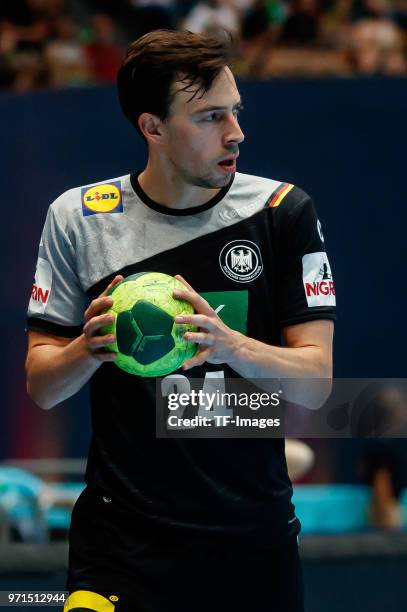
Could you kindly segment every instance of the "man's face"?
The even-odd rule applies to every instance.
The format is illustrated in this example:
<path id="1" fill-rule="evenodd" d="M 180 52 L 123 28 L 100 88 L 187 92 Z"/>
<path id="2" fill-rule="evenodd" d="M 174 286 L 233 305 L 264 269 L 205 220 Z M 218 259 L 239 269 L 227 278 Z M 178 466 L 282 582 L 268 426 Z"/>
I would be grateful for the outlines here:
<path id="1" fill-rule="evenodd" d="M 185 84 L 177 81 L 174 85 L 175 95 L 167 118 L 162 125 L 164 132 L 164 149 L 168 160 L 174 172 L 188 184 L 211 189 L 220 188 L 228 184 L 232 175 L 236 170 L 236 158 L 239 153 L 239 143 L 243 141 L 244 136 L 239 126 L 237 115 L 241 106 L 241 100 L 232 71 L 225 67 L 215 80 L 210 90 L 200 97 L 200 93 L 190 101 L 195 89 L 190 88 L 186 91 L 179 91 Z"/>

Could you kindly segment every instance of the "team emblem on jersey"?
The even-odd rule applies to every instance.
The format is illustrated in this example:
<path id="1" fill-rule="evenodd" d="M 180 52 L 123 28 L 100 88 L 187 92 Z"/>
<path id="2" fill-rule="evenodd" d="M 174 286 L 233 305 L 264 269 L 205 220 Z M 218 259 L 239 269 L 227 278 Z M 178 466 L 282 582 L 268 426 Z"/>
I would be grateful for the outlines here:
<path id="1" fill-rule="evenodd" d="M 229 243 L 222 248 L 219 258 L 220 267 L 225 275 L 236 282 L 244 283 L 253 281 L 260 275 L 263 269 L 263 265 L 260 251 L 258 246 L 250 240 L 236 240 Z"/>
<path id="2" fill-rule="evenodd" d="M 123 207 L 120 181 L 112 181 L 114 182 L 94 186 L 89 188 L 85 187 L 81 189 L 83 215 L 88 216 L 100 213 L 123 213 Z"/>
<path id="3" fill-rule="evenodd" d="M 302 259 L 303 273 L 303 281 L 307 302 L 309 307 L 324 306 L 334 306 L 336 302 L 335 299 L 335 288 L 328 258 L 325 252 L 317 252 L 304 255 Z"/>

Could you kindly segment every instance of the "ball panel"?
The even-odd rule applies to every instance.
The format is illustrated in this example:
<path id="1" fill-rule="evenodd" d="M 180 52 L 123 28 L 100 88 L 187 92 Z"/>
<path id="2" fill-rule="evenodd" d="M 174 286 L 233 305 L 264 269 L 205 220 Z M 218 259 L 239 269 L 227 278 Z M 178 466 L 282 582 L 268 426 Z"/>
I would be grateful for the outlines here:
<path id="1" fill-rule="evenodd" d="M 148 365 L 139 364 L 133 357 L 126 356 L 119 353 L 114 363 L 123 370 L 130 374 L 148 377 L 164 376 L 171 373 L 180 368 L 185 361 L 196 353 L 198 347 L 194 344 L 190 343 L 183 349 L 174 346 L 173 350 L 164 357 Z"/>
<path id="2" fill-rule="evenodd" d="M 107 295 L 111 296 L 117 289 L 120 286 L 130 281 L 135 281 L 140 277 L 147 274 L 151 274 L 148 272 L 141 272 L 129 276 L 124 278 L 124 279 L 115 285 L 109 290 Z"/>
<path id="3" fill-rule="evenodd" d="M 118 314 L 116 322 L 116 330 L 118 351 L 126 355 L 131 356 L 135 353 L 142 340 L 143 335 L 134 318 L 131 311 L 125 311 Z"/>
<path id="4" fill-rule="evenodd" d="M 133 307 L 131 311 L 134 319 L 143 335 L 170 335 L 173 324 L 173 317 L 171 316 L 161 308 L 145 300 L 139 300 Z"/>
<path id="5" fill-rule="evenodd" d="M 161 359 L 173 349 L 175 345 L 173 338 L 169 335 L 165 336 L 160 335 L 156 336 L 144 336 L 136 351 L 133 353 L 133 357 L 142 365 L 150 365 L 154 362 Z"/>

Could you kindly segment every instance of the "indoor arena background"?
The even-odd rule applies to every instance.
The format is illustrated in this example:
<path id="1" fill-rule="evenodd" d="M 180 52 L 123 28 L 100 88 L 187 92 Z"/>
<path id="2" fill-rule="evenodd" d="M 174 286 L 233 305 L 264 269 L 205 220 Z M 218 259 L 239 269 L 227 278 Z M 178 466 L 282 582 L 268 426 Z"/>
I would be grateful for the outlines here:
<path id="1" fill-rule="evenodd" d="M 63 589 L 67 531 L 72 500 L 79 494 L 91 430 L 86 390 L 47 413 L 29 400 L 25 388 L 24 365 L 26 348 L 25 315 L 31 290 L 40 235 L 49 203 L 68 188 L 119 176 L 143 167 L 145 147 L 119 110 L 114 84 L 95 78 L 62 83 L 35 78 L 18 81 L 18 71 L 6 70 L 0 94 L 1 162 L 3 296 L 1 301 L 2 341 L 0 437 L 0 589 Z M 268 75 L 243 70 L 239 81 L 244 107 L 240 122 L 247 138 L 241 148 L 238 170 L 297 184 L 313 197 L 319 214 L 336 282 L 338 313 L 335 336 L 335 377 L 400 378 L 406 377 L 407 312 L 406 254 L 406 204 L 407 80 L 402 69 L 394 75 L 388 73 L 338 70 L 336 74 L 309 74 L 298 69 L 282 73 L 271 67 Z M 379 441 L 360 439 L 304 440 L 314 453 L 313 466 L 294 486 L 298 514 L 303 524 L 301 550 L 304 561 L 307 612 L 343 611 L 398 612 L 407 609 L 407 439 L 390 439 Z M 372 520 L 373 468 L 367 464 L 379 456 L 395 485 L 394 502 L 399 519 L 386 526 Z M 130 35 L 119 19 L 101 3 L 123 39 Z M 9 49 L 4 41 L 0 48 L 1 70 Z M 313 44 L 305 46 L 304 62 L 319 47 Z M 84 19 L 93 15 L 96 3 L 88 2 Z M 184 6 L 179 14 L 165 13 L 173 19 L 188 16 Z M 397 26 L 404 37 L 405 18 Z M 0 40 L 6 29 L 0 19 Z M 333 51 L 322 47 L 320 57 Z"/>

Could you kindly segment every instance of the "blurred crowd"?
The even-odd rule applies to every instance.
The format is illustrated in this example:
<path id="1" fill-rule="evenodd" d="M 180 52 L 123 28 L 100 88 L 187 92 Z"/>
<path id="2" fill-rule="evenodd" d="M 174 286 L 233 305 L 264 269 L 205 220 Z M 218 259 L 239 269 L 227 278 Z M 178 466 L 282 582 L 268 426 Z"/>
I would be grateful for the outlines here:
<path id="1" fill-rule="evenodd" d="M 0 4 L 0 88 L 4 90 L 23 91 L 44 87 L 62 87 L 114 81 L 117 68 L 127 44 L 150 30 L 158 28 L 174 28 L 225 36 L 225 30 L 232 34 L 236 43 L 237 59 L 235 70 L 239 76 L 248 78 L 349 76 L 382 74 L 392 76 L 407 75 L 407 0 L 98 0 L 3 0 Z"/>

